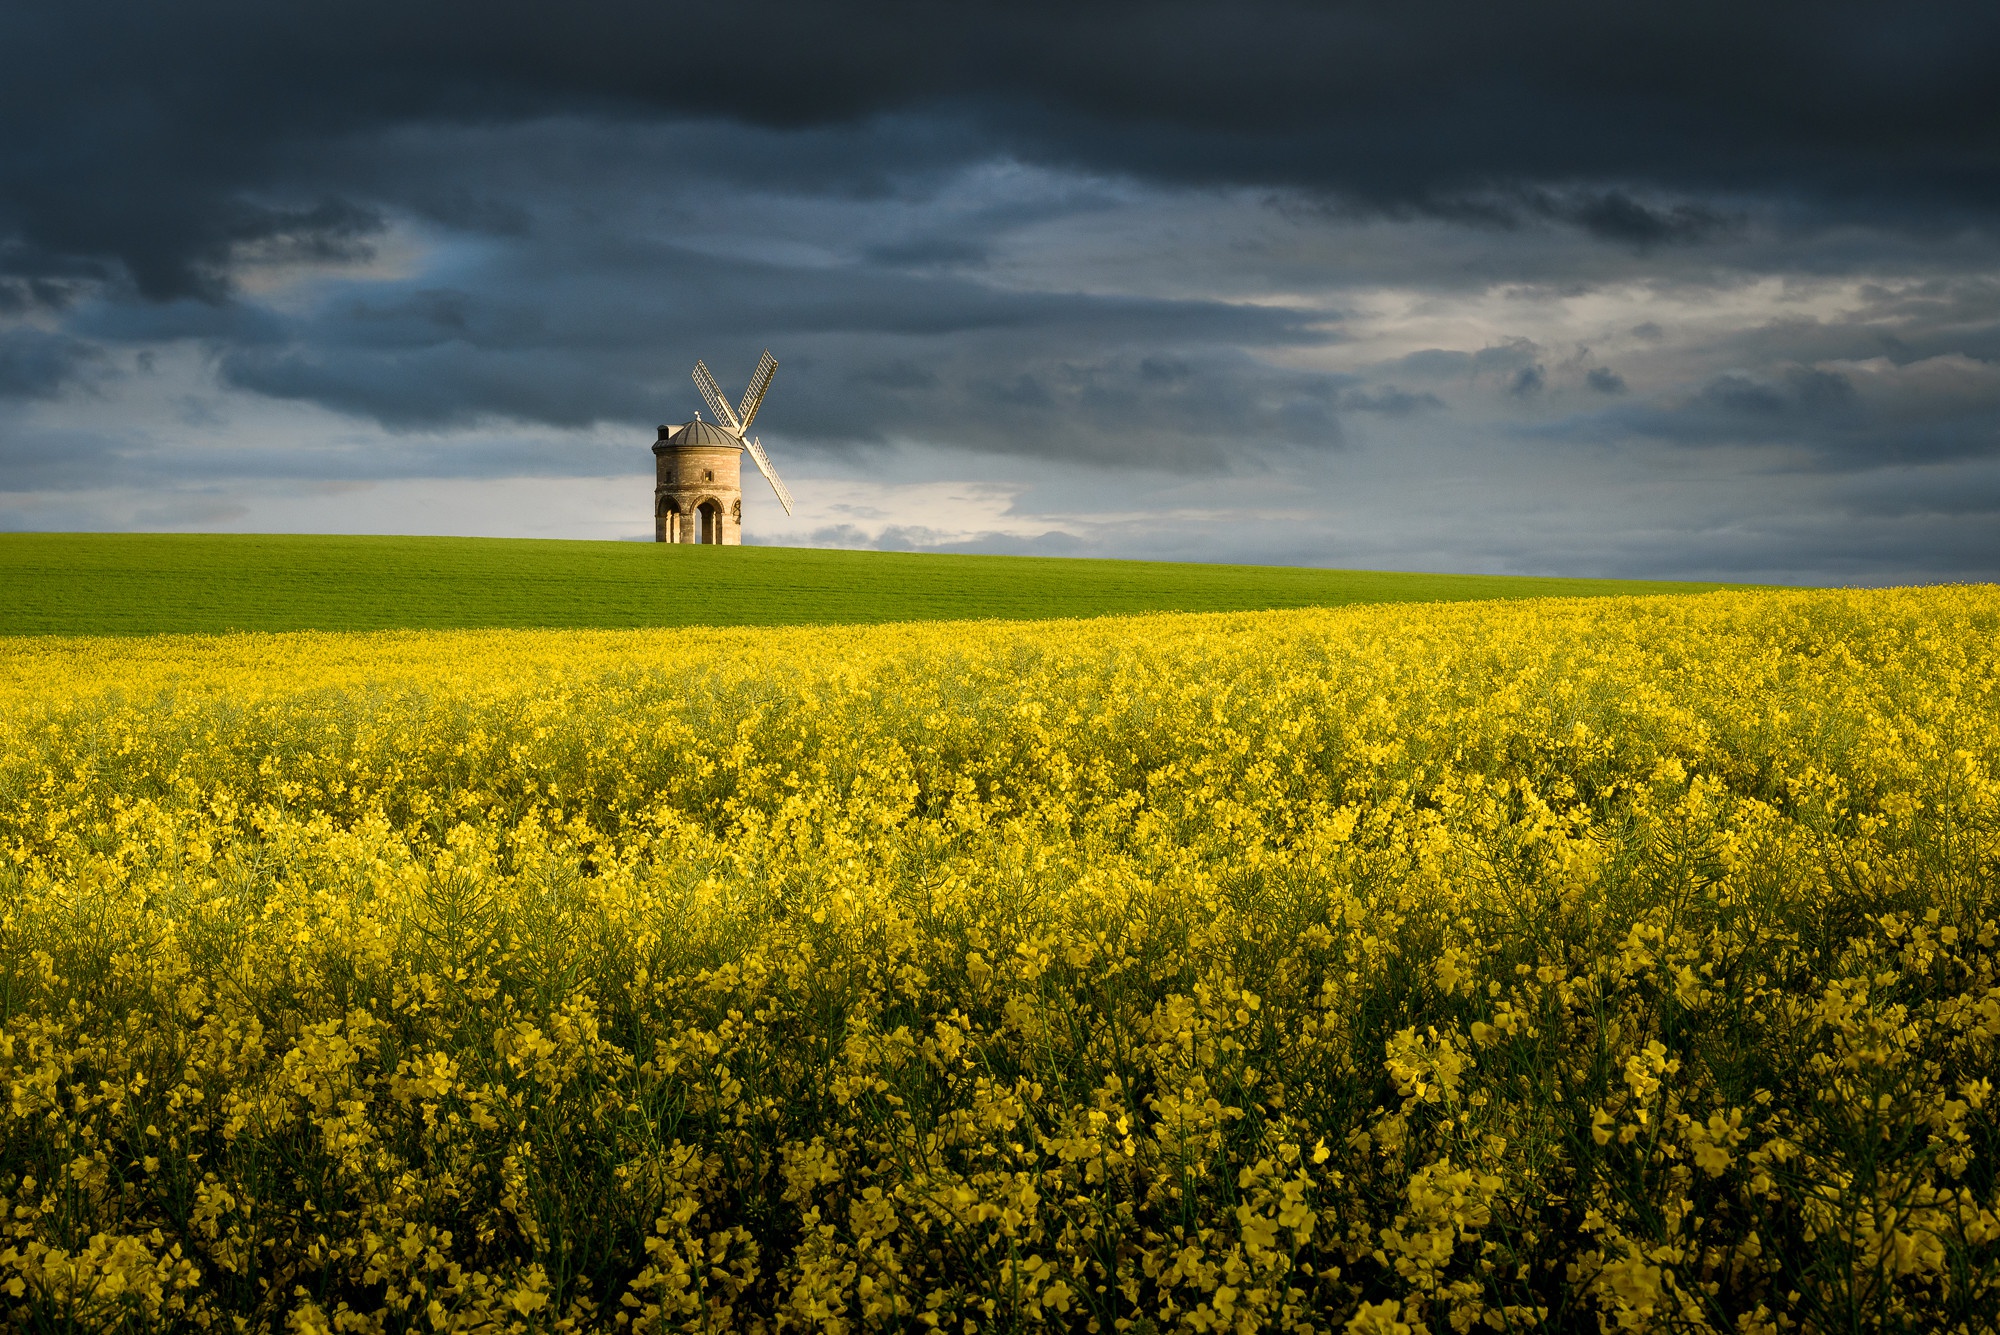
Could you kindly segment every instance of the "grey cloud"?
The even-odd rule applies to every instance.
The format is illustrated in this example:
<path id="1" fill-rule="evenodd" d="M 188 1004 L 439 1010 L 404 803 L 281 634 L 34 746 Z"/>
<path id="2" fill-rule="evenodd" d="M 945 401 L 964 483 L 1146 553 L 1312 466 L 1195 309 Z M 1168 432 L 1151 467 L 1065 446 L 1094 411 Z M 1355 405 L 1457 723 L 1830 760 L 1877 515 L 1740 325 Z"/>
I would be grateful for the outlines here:
<path id="1" fill-rule="evenodd" d="M 557 356 L 538 350 L 477 349 L 447 341 L 429 347 L 322 349 L 236 349 L 222 357 L 219 368 L 225 384 L 275 398 L 305 400 L 404 430 L 470 425 L 494 419 L 514 419 L 570 427 L 587 425 L 619 411 L 629 419 L 638 410 L 636 365 L 614 368 L 577 355 Z"/>
<path id="2" fill-rule="evenodd" d="M 1672 524 L 1654 532 L 1627 531 L 1613 557 L 1591 557 L 1597 534 L 1579 535 L 1576 543 L 1494 543 L 1494 554 L 1501 561 L 1511 557 L 1537 574 L 1589 568 L 1599 577 L 1688 579 L 1779 584 L 1883 585 L 1990 578 L 1996 557 L 1990 517 L 1867 520 L 1844 514 L 1790 514 L 1736 517 L 1712 529 L 1688 529 Z"/>
<path id="3" fill-rule="evenodd" d="M 1948 519 L 1953 521 L 1985 519 L 1996 524 L 1993 533 L 2000 534 L 2000 468 L 1944 465 L 1872 473 L 1847 480 L 1839 498 L 1846 513 L 1866 519 Z"/>
<path id="4" fill-rule="evenodd" d="M 1768 375 L 1731 371 L 1688 391 L 1515 429 L 1531 438 L 1605 442 L 1646 438 L 1683 446 L 1783 447 L 1815 469 L 1852 470 L 1954 459 L 2000 457 L 2000 365 L 1953 355 L 1898 366 L 1887 361 L 1816 367 L 1790 365 Z"/>
<path id="5" fill-rule="evenodd" d="M 1424 391 L 1414 392 L 1403 390 L 1393 385 L 1385 385 L 1374 389 L 1350 389 L 1340 396 L 1339 405 L 1343 410 L 1373 413 L 1399 417 L 1425 409 L 1444 408 L 1444 401 L 1434 394 Z"/>
<path id="6" fill-rule="evenodd" d="M 1403 217 L 1429 215 L 1465 225 L 1510 231 L 1538 221 L 1574 228 L 1600 240 L 1628 247 L 1642 254 L 1661 246 L 1702 244 L 1745 231 L 1749 220 L 1742 211 L 1727 212 L 1690 200 L 1643 200 L 1625 187 L 1556 188 L 1517 184 L 1501 188 L 1480 188 L 1464 191 L 1426 191 L 1410 198 L 1383 202 L 1362 199 L 1327 201 L 1330 210 L 1358 214 L 1376 211 Z"/>
<path id="7" fill-rule="evenodd" d="M 1345 395 L 1347 378 L 1273 368 L 1222 344 L 1185 348 L 1170 358 L 1177 374 L 1161 377 L 1161 356 L 1106 355 L 1088 326 L 1077 332 L 1051 326 L 1032 336 L 978 331 L 917 356 L 888 353 L 901 339 L 867 335 L 791 335 L 761 427 L 787 450 L 810 446 L 839 453 L 897 441 L 939 441 L 992 454 L 1060 458 L 1182 471 L 1240 468 L 1266 448 L 1334 449 L 1342 446 L 1341 412 L 1403 413 L 1437 401 L 1397 390 Z M 300 398 L 372 416 L 401 431 L 425 432 L 511 418 L 571 428 L 599 421 L 679 420 L 700 404 L 681 370 L 704 352 L 690 341 L 678 349 L 595 356 L 551 350 L 490 353 L 447 341 L 433 347 L 384 353 L 238 350 L 225 356 L 220 369 L 229 383 L 270 396 Z M 496 476 L 523 466 L 511 453 L 488 453 L 483 465 Z M 704 353 L 729 384 L 736 368 L 709 346 Z"/>
<path id="8" fill-rule="evenodd" d="M 1928 326 L 1962 330 L 1970 328 L 1985 330 L 2000 322 L 2000 282 L 1985 274 L 1948 277 L 1932 277 L 1913 282 L 1891 284 L 1873 281 L 1862 286 L 1863 312 L 1870 321 L 1917 322 Z"/>
<path id="9" fill-rule="evenodd" d="M 0 398 L 45 398 L 54 396 L 103 359 L 102 351 L 93 345 L 68 336 L 31 327 L 18 327 L 0 331 Z"/>
<path id="10" fill-rule="evenodd" d="M 1814 413 L 1837 414 L 1850 410 L 1856 403 L 1855 387 L 1848 376 L 1837 371 L 1802 366 L 1787 368 L 1786 379 L 1789 388 L 1803 410 Z"/>
<path id="11" fill-rule="evenodd" d="M 1109 355 L 1079 347 L 1076 356 L 1059 361 L 1034 359 L 1012 376 L 996 377 L 968 368 L 945 368 L 945 390 L 929 398 L 921 412 L 885 404 L 875 430 L 886 438 L 943 439 L 988 452 L 1130 464 L 1169 471 L 1212 472 L 1252 466 L 1261 450 L 1290 447 L 1318 451 L 1341 448 L 1344 377 L 1285 370 L 1218 348 L 1185 350 L 1171 358 Z"/>
<path id="12" fill-rule="evenodd" d="M 1775 382 L 1735 371 L 1712 379 L 1699 390 L 1699 399 L 1728 415 L 1758 419 L 1811 419 L 1836 422 L 1855 413 L 1859 406 L 1853 381 L 1838 371 L 1796 365 L 1785 368 Z"/>
<path id="13" fill-rule="evenodd" d="M 1960 284 L 1923 282 L 1909 286 L 1939 289 L 1939 299 L 1928 300 L 1878 291 L 1857 308 L 1834 317 L 1799 317 L 1754 323 L 1705 338 L 1697 351 L 1705 363 L 1736 368 L 1869 362 L 1881 358 L 1902 366 L 1954 354 L 2000 362 L 2000 307 L 1992 308 L 1964 293 L 1951 300 L 1942 294 Z"/>
<path id="14" fill-rule="evenodd" d="M 1542 350 L 1536 343 L 1524 337 L 1516 336 L 1478 350 L 1471 358 L 1471 369 L 1476 373 L 1515 373 L 1536 368 L 1536 362 Z"/>
<path id="15" fill-rule="evenodd" d="M 65 329 L 82 338 L 113 344 L 156 344 L 184 340 L 198 340 L 226 346 L 259 346 L 281 341 L 286 335 L 284 318 L 265 308 L 240 302 L 209 303 L 188 299 L 158 303 L 100 300 L 80 303 L 65 321 Z"/>
<path id="16" fill-rule="evenodd" d="M 1281 499 L 1314 490 L 1319 467 L 1272 476 L 1258 490 L 1234 480 L 1225 491 L 1196 479 L 1173 482 L 1167 490 L 1108 497 L 1115 513 L 1097 517 L 1071 481 L 1050 484 L 1046 498 L 1064 511 L 1061 527 L 1082 554 L 1383 568 L 1754 581 L 1889 583 L 1991 575 L 2000 551 L 1989 502 L 2000 498 L 2000 461 L 1966 461 L 1829 477 L 1801 477 L 1751 471 L 1682 493 L 1677 482 L 1663 492 L 1648 485 L 1646 470 L 1618 469 L 1623 485 L 1644 487 L 1648 503 L 1636 509 L 1601 505 L 1596 491 L 1571 492 L 1563 479 L 1593 466 L 1583 461 L 1498 452 L 1484 468 L 1419 449 L 1390 504 L 1377 493 L 1355 491 L 1347 504 L 1301 514 Z M 962 541 L 966 550 L 1022 551 L 1022 539 L 983 535 Z M 871 546 L 869 533 L 853 528 L 843 539 L 816 533 L 812 539 Z M 1036 498 L 1017 498 L 1013 514 L 1032 528 Z M 1938 503 L 1953 495 L 1979 495 L 1981 503 L 1947 509 Z M 1360 481 L 1343 466 L 1341 493 Z M 1911 501 L 1890 506 L 1868 503 L 1882 496 Z M 1468 509 L 1457 504 L 1456 491 L 1479 501 Z"/>
<path id="17" fill-rule="evenodd" d="M 985 261 L 991 253 L 990 246 L 980 240 L 963 236 L 944 236 L 932 235 L 870 245 L 865 253 L 869 260 L 890 267 L 916 267 L 976 265 Z"/>
<path id="18" fill-rule="evenodd" d="M 1257 348 L 1312 348 L 1339 337 L 1323 314 L 1278 306 L 1009 289 L 949 274 L 922 275 L 851 265 L 813 267 L 703 253 L 678 245 L 610 240 L 586 228 L 561 240 L 504 246 L 492 264 L 462 272 L 459 286 L 348 285 L 221 348 L 216 367 L 227 385 L 275 398 L 309 401 L 409 432 L 509 420 L 561 427 L 676 420 L 698 405 L 684 370 L 702 356 L 727 380 L 732 347 L 776 346 L 783 366 L 767 430 L 835 448 L 900 439 L 939 439 L 1005 453 L 1125 457 L 1144 432 L 1167 442 L 1152 454 L 1176 467 L 1212 467 L 1227 449 L 1196 437 L 1248 433 L 1272 443 L 1318 447 L 1338 439 L 1338 379 L 1272 370 L 1253 355 Z"/>
<path id="19" fill-rule="evenodd" d="M 0 278 L 0 318 L 18 316 L 34 311 L 60 312 L 83 294 L 84 284 L 76 280 L 39 277 Z"/>
<path id="20" fill-rule="evenodd" d="M 898 358 L 851 372 L 848 377 L 849 383 L 893 391 L 928 391 L 936 388 L 941 383 L 936 373 L 919 366 L 907 358 Z"/>
<path id="21" fill-rule="evenodd" d="M 135 452 L 130 442 L 98 432 L 78 430 L 24 430 L 17 427 L 0 431 L 0 492 L 70 491 L 130 480 L 145 481 L 145 469 L 135 477 L 129 466 Z"/>
<path id="22" fill-rule="evenodd" d="M 1715 378 L 1702 387 L 1699 398 L 1726 414 L 1777 417 L 1793 405 L 1780 387 L 1740 373 L 1732 373 Z"/>
<path id="23" fill-rule="evenodd" d="M 334 197 L 302 206 L 265 205 L 236 201 L 235 215 L 225 228 L 225 240 L 232 252 L 228 259 L 239 263 L 346 262 L 367 260 L 374 256 L 372 241 L 386 228 L 381 210 Z"/>
<path id="24" fill-rule="evenodd" d="M 1592 389 L 1603 394 L 1616 395 L 1626 392 L 1627 384 L 1623 377 L 1611 369 L 1603 367 L 1593 367 L 1586 374 L 1586 383 Z"/>
<path id="25" fill-rule="evenodd" d="M 1545 370 L 1540 361 L 1544 350 L 1532 340 L 1516 335 L 1472 352 L 1433 348 L 1406 354 L 1381 368 L 1405 376 L 1436 381 L 1474 377 L 1496 378 L 1510 386 L 1519 387 L 1525 382 L 1530 390 L 1540 388 Z"/>
<path id="26" fill-rule="evenodd" d="M 1469 373 L 1475 367 L 1473 354 L 1455 350 L 1441 349 L 1426 349 L 1404 355 L 1392 365 L 1404 374 L 1421 378 L 1440 379 L 1456 378 Z"/>
<path id="27" fill-rule="evenodd" d="M 1682 202 L 1664 206 L 1650 206 L 1616 189 L 1572 198 L 1547 198 L 1538 202 L 1541 212 L 1576 224 L 1597 237 L 1645 248 L 1666 244 L 1696 244 L 1744 226 L 1744 218 L 1729 216 L 1703 205 Z"/>

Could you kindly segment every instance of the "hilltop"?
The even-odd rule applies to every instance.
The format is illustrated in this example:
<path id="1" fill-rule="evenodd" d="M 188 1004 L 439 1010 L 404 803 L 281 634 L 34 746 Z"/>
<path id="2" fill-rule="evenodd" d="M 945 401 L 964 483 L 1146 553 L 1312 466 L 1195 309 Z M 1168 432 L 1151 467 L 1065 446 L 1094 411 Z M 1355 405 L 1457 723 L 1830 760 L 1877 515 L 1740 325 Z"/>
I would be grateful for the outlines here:
<path id="1" fill-rule="evenodd" d="M 1234 611 L 1371 603 L 1702 592 L 1728 586 L 1713 584 L 1385 572 L 1057 558 L 477 538 L 268 535 L 0 534 L 0 635 L 505 627 L 619 628 L 655 626 L 845 624 L 944 619 L 1082 617 L 1162 611 Z"/>

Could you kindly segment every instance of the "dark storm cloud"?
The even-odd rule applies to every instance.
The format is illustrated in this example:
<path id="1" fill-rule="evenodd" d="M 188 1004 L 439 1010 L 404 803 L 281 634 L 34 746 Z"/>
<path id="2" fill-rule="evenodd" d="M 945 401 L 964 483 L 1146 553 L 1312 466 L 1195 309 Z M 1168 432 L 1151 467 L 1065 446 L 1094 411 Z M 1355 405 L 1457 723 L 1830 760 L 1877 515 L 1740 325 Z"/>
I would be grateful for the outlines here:
<path id="1" fill-rule="evenodd" d="M 1520 368 L 1509 381 L 1508 392 L 1518 398 L 1527 398 L 1541 392 L 1546 383 L 1546 372 L 1540 364 Z"/>
<path id="2" fill-rule="evenodd" d="M 1457 189 L 1424 188 L 1404 196 L 1375 194 L 1364 184 L 1346 184 L 1345 194 L 1332 198 L 1287 201 L 1287 208 L 1338 217 L 1363 217 L 1376 212 L 1404 218 L 1426 215 L 1461 224 L 1509 231 L 1540 221 L 1567 225 L 1591 236 L 1645 253 L 1658 247 L 1691 245 L 1741 234 L 1750 219 L 1740 211 L 1725 211 L 1687 200 L 1642 200 L 1626 187 L 1571 187 L 1554 189 L 1506 181 L 1509 173 L 1502 172 L 1500 185 L 1479 184 Z M 1681 183 L 1682 178 L 1665 172 L 1658 179 Z"/>
<path id="3" fill-rule="evenodd" d="M 1793 456 L 1788 466 L 1840 471 L 2000 457 L 2000 366 L 1955 354 L 1899 365 L 1884 360 L 1833 367 L 1793 365 L 1756 373 L 1731 370 L 1690 390 L 1519 429 L 1521 435 L 1543 439 L 1607 442 L 1640 438 L 1688 447 L 1782 447 Z"/>
<path id="4" fill-rule="evenodd" d="M 53 312 L 62 310 L 79 295 L 81 284 L 43 277 L 25 278 L 0 279 L 0 318 L 23 315 L 32 312 Z"/>
<path id="5" fill-rule="evenodd" d="M 1174 468 L 1213 468 L 1226 451 L 1217 438 L 1314 448 L 1339 442 L 1338 410 L 1397 412 L 1423 405 L 1424 397 L 1340 400 L 1348 378 L 1273 368 L 1248 355 L 1252 350 L 1315 347 L 1340 337 L 1323 314 L 1275 306 L 1006 289 L 948 274 L 909 274 L 850 264 L 807 267 L 701 253 L 676 245 L 571 229 L 562 242 L 510 244 L 491 264 L 462 271 L 463 287 L 437 288 L 389 283 L 342 285 L 317 305 L 283 316 L 266 311 L 223 347 L 216 365 L 225 384 L 274 398 L 306 400 L 403 431 L 431 431 L 505 419 L 558 427 L 684 419 L 700 405 L 685 370 L 701 356 L 730 384 L 748 374 L 731 356 L 766 343 L 782 348 L 780 429 L 787 440 L 839 447 L 893 441 L 950 441 L 1011 454 L 1061 454 L 1111 463 L 1135 455 Z M 131 323 L 140 335 L 158 337 L 160 320 L 187 316 L 191 333 L 236 307 L 181 303 L 97 317 L 100 337 Z"/>
<path id="6" fill-rule="evenodd" d="M 0 398 L 50 398 L 86 370 L 102 360 L 103 353 L 93 345 L 58 333 L 51 333 L 30 327 L 0 330 Z"/>
<path id="7" fill-rule="evenodd" d="M 968 158 L 1003 154 L 1174 181 L 1294 186 L 1400 208 L 1545 213 L 1601 236 L 1645 247 L 1697 240 L 1729 227 L 1729 213 L 1697 198 L 1713 191 L 1779 192 L 1836 215 L 1892 216 L 1923 227 L 1994 215 L 2000 12 L 1988 3 L 1538 4 L 1330 5 L 1293 0 L 1234 3 L 959 4 L 651 4 L 614 0 L 561 7 L 314 0 L 291 5 L 71 0 L 6 7 L 0 30 L 0 232 L 43 263 L 116 263 L 148 297 L 217 296 L 243 249 L 351 254 L 372 234 L 373 203 L 291 181 L 293 198 L 263 192 L 313 149 L 411 124 L 489 122 L 553 115 L 712 118 L 802 128 L 905 113 L 952 123 Z M 1683 203 L 1650 203 L 1648 189 L 1687 196 Z"/>
<path id="8" fill-rule="evenodd" d="M 1341 410 L 1399 412 L 1402 402 L 1342 398 L 1348 378 L 1276 369 L 1216 348 L 1191 349 L 1181 375 L 1165 380 L 1145 360 L 1105 351 L 1085 320 L 1069 330 L 1051 319 L 1031 337 L 1001 332 L 948 341 L 944 349 L 912 354 L 902 338 L 791 333 L 776 395 L 784 406 L 773 438 L 793 448 L 810 443 L 837 452 L 897 442 L 945 442 L 995 453 L 1194 471 L 1225 469 L 1245 445 L 1339 448 Z M 577 426 L 608 418 L 682 420 L 701 406 L 681 369 L 701 353 L 693 341 L 613 354 L 556 348 L 494 352 L 449 342 L 422 349 L 243 349 L 227 354 L 221 368 L 229 383 L 277 398 L 299 398 L 379 419 L 404 431 L 462 427 L 499 419 Z M 496 454 L 482 456 L 488 472 L 590 472 L 588 461 L 544 450 L 537 461 Z M 745 377 L 722 368 L 716 370 L 732 386 Z M 1412 409 L 1428 399 L 1409 395 Z"/>
<path id="9" fill-rule="evenodd" d="M 287 324 L 283 318 L 265 308 L 237 302 L 211 303 L 190 299 L 159 303 L 98 301 L 79 306 L 64 326 L 74 334 L 106 344 L 143 344 L 181 340 L 198 340 L 226 346 L 251 346 L 270 343 L 286 337 Z"/>
<path id="10" fill-rule="evenodd" d="M 1903 519 L 2000 522 L 2000 468 L 1973 470 L 1962 468 L 1914 469 L 1886 477 L 1878 474 L 1848 480 L 1840 499 L 1845 512 L 1870 520 Z"/>
<path id="11" fill-rule="evenodd" d="M 1664 207 L 1650 207 L 1620 189 L 1564 200 L 1544 196 L 1537 199 L 1538 212 L 1576 224 L 1600 238 L 1646 247 L 1667 244 L 1693 244 L 1742 226 L 1742 221 L 1701 205 L 1679 203 Z"/>

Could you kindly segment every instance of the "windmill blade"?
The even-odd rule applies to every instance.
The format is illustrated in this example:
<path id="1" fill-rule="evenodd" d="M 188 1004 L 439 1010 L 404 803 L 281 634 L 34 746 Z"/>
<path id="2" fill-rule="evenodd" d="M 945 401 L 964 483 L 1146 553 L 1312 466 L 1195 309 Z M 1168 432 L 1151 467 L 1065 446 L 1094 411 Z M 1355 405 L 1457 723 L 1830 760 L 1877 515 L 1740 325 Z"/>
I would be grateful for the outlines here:
<path id="1" fill-rule="evenodd" d="M 761 473 L 766 477 L 789 517 L 793 512 L 793 500 L 788 490 L 771 465 L 759 442 L 753 438 L 745 441 L 745 445 Z"/>
<path id="2" fill-rule="evenodd" d="M 766 348 L 763 353 L 744 396 L 738 414 L 740 429 L 747 433 L 759 409 L 766 392 L 778 366 L 778 362 Z"/>
<path id="3" fill-rule="evenodd" d="M 731 434 L 741 436 L 742 430 L 734 412 L 704 362 L 698 360 L 693 372 L 693 379 L 716 418 L 718 424 Z"/>

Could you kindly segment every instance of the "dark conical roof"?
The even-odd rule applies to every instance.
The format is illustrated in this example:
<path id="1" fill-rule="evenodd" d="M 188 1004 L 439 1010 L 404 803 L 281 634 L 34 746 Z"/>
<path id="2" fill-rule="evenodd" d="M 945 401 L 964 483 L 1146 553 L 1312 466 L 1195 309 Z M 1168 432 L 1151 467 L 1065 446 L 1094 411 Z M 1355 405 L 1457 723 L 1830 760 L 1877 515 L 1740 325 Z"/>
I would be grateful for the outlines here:
<path id="1" fill-rule="evenodd" d="M 742 441 L 714 424 L 698 418 L 678 427 L 663 430 L 663 434 L 653 447 L 656 453 L 671 447 L 707 447 L 742 448 Z"/>

